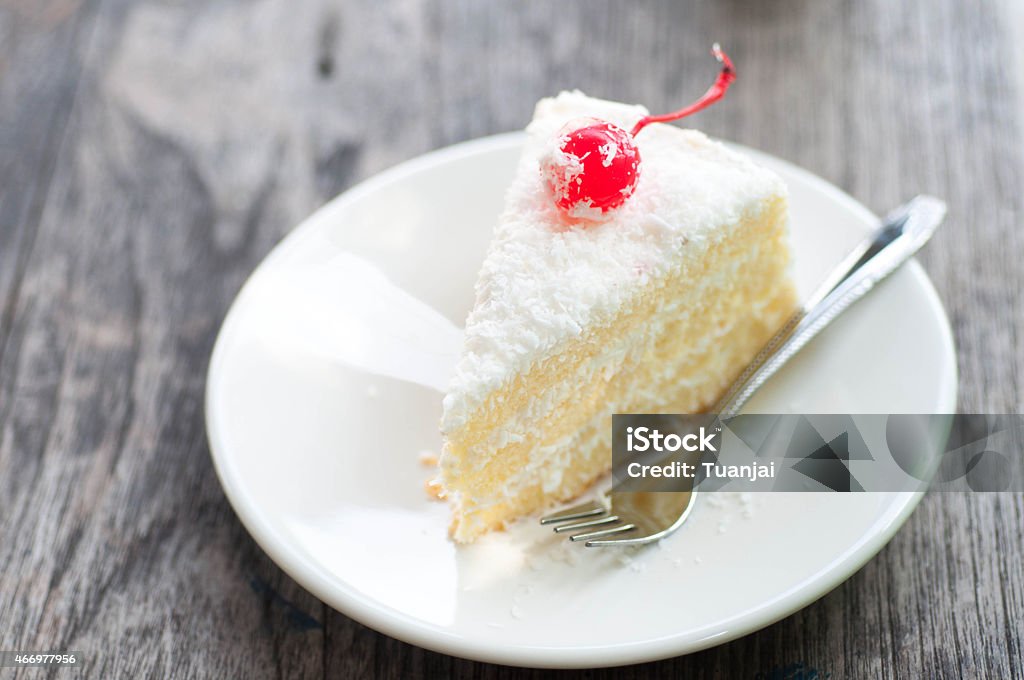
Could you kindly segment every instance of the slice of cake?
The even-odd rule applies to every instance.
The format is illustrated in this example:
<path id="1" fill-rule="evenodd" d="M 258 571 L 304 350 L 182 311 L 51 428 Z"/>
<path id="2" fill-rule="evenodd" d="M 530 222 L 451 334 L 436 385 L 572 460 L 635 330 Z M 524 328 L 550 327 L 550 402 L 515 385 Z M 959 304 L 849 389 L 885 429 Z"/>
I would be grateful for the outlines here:
<path id="1" fill-rule="evenodd" d="M 629 412 L 693 413 L 709 408 L 796 308 L 797 298 L 790 277 L 786 190 L 781 178 L 699 132 L 655 123 L 634 136 L 642 171 L 628 199 L 607 212 L 560 208 L 540 168 L 551 163 L 552 140 L 564 139 L 566 125 L 585 118 L 607 121 L 628 130 L 648 113 L 644 108 L 590 98 L 578 92 L 568 92 L 539 102 L 528 131 L 528 140 L 476 286 L 476 302 L 466 321 L 463 353 L 443 405 L 440 485 L 454 506 L 453 539 L 465 543 L 514 519 L 576 496 L 611 468 L 611 414 Z M 623 148 L 602 144 L 600 161 L 605 168 Z M 563 177 L 571 187 L 577 178 L 568 166 Z"/>

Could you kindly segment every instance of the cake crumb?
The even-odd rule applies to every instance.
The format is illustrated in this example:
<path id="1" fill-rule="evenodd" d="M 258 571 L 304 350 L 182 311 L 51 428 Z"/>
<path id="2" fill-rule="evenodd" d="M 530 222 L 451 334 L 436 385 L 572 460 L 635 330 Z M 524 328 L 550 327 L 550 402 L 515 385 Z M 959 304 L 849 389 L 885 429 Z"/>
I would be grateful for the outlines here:
<path id="1" fill-rule="evenodd" d="M 417 455 L 419 462 L 423 465 L 429 467 L 435 467 L 438 465 L 439 461 L 437 454 L 430 450 L 421 450 Z"/>
<path id="2" fill-rule="evenodd" d="M 438 478 L 433 478 L 426 480 L 424 487 L 427 494 L 431 499 L 440 501 L 446 499 L 446 494 Z"/>

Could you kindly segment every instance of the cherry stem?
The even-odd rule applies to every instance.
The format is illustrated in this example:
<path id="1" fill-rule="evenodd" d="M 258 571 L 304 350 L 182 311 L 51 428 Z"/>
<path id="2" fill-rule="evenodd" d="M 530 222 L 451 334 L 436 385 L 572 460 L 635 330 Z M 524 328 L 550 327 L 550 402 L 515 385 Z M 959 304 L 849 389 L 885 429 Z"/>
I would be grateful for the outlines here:
<path id="1" fill-rule="evenodd" d="M 709 106 L 722 98 L 729 87 L 736 80 L 736 72 L 731 60 L 716 42 L 712 48 L 712 54 L 723 67 L 715 82 L 698 100 L 686 107 L 671 113 L 655 116 L 645 116 L 638 121 L 631 131 L 631 135 L 635 136 L 650 123 L 674 121 L 697 112 Z"/>

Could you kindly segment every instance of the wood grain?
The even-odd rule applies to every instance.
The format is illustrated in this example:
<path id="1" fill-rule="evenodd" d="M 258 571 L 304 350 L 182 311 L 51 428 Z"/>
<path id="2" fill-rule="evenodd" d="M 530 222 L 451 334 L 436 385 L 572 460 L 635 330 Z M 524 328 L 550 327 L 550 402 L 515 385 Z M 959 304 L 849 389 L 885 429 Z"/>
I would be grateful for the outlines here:
<path id="1" fill-rule="evenodd" d="M 951 207 L 948 223 L 922 257 L 949 312 L 958 344 L 962 411 L 1022 411 L 1024 148 L 1019 10 L 1002 2 L 785 0 L 527 2 L 320 0 L 0 0 L 0 649 L 77 649 L 87 653 L 88 666 L 60 677 L 538 677 L 540 672 L 479 664 L 421 650 L 380 635 L 327 608 L 274 567 L 241 527 L 218 486 L 208 455 L 201 410 L 206 362 L 222 316 L 245 277 L 286 231 L 316 206 L 361 178 L 431 148 L 524 125 L 536 99 L 566 87 L 667 110 L 701 92 L 707 83 L 707 45 L 713 37 L 728 46 L 742 73 L 727 102 L 693 121 L 708 132 L 777 154 L 822 175 L 879 212 L 922 190 L 944 197 Z M 929 496 L 888 547 L 845 584 L 803 611 L 741 640 L 687 657 L 579 677 L 810 678 L 1024 677 L 1024 499 L 1018 494 Z"/>

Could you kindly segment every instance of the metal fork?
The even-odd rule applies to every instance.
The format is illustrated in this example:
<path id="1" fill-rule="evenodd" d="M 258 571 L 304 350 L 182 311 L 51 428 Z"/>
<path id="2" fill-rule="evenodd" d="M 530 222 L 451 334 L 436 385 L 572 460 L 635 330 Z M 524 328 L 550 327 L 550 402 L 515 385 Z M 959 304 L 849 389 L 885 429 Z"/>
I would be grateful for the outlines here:
<path id="1" fill-rule="evenodd" d="M 946 206 L 940 199 L 925 195 L 920 195 L 886 215 L 878 229 L 856 247 L 837 266 L 802 307 L 759 352 L 710 412 L 724 418 L 736 415 L 759 388 L 828 324 L 916 253 L 930 238 L 944 218 Z M 604 500 L 576 506 L 542 517 L 541 525 L 556 524 L 554 532 L 568 534 L 571 541 L 584 541 L 587 547 L 647 544 L 668 536 L 686 521 L 695 503 L 697 489 L 663 492 L 639 491 L 606 493 Z"/>

